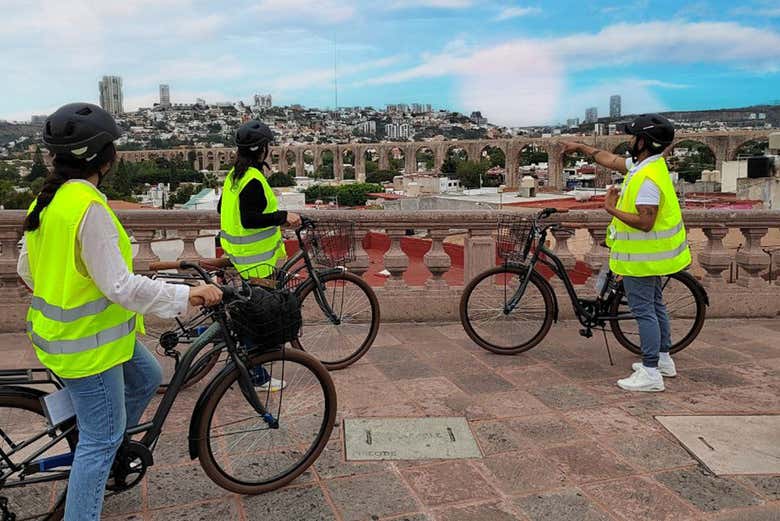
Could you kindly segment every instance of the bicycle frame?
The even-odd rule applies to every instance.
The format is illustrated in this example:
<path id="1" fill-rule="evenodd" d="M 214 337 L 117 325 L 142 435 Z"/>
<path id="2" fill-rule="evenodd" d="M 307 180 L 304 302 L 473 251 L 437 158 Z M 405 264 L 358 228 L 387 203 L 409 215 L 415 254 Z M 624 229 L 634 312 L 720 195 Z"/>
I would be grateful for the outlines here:
<path id="1" fill-rule="evenodd" d="M 186 376 L 198 354 L 214 340 L 218 335 L 222 335 L 229 353 L 240 374 L 239 385 L 244 395 L 256 411 L 267 420 L 274 420 L 259 400 L 253 389 L 250 376 L 247 368 L 238 352 L 237 347 L 228 329 L 224 312 L 217 312 L 215 316 L 215 320 L 204 333 L 194 340 L 182 358 L 180 363 L 157 408 L 151 421 L 130 427 L 126 431 L 127 437 L 143 433 L 140 443 L 152 451 L 159 437 L 165 422 L 185 381 Z M 8 453 L 0 448 L 0 459 L 10 468 L 0 476 L 0 488 L 16 488 L 37 483 L 64 480 L 69 476 L 69 470 L 51 471 L 34 467 L 41 462 L 56 463 L 59 456 L 37 460 L 37 458 L 69 436 L 76 428 L 75 423 L 57 435 L 57 427 L 50 427 L 13 447 Z M 47 369 L 0 370 L 0 385 L 20 384 L 24 385 L 50 383 L 60 390 L 62 383 Z M 19 463 L 14 463 L 10 457 L 46 436 L 52 438 L 49 442 Z M 5 482 L 16 473 L 21 473 L 19 481 L 11 483 Z M 11 441 L 0 427 L 0 436 L 10 445 Z M 47 475 L 28 479 L 27 476 L 45 471 Z M 34 376 L 45 373 L 49 378 L 36 380 Z M 33 388 L 24 388 L 32 393 L 41 392 Z M 65 462 L 51 467 L 65 466 Z"/>
<path id="2" fill-rule="evenodd" d="M 526 290 L 531 277 L 531 274 L 539 263 L 549 268 L 563 283 L 572 304 L 577 319 L 583 326 L 590 327 L 614 320 L 634 320 L 633 313 L 626 313 L 612 314 L 607 311 L 611 306 L 614 298 L 618 298 L 616 294 L 611 294 L 604 297 L 603 292 L 596 300 L 580 299 L 562 261 L 550 250 L 545 246 L 547 227 L 536 231 L 536 223 L 532 232 L 536 234 L 536 240 L 538 247 L 533 249 L 533 253 L 530 261 L 527 266 L 527 272 L 511 299 L 505 304 L 504 313 L 509 314 L 519 303 Z M 609 278 L 614 276 L 609 272 Z M 605 287 L 609 285 L 609 279 Z"/>

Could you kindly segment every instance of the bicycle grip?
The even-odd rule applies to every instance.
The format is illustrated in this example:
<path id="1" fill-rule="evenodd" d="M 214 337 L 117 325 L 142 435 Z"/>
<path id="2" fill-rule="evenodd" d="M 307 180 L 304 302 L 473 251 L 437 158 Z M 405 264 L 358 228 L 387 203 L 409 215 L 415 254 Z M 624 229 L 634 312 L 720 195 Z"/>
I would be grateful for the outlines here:
<path id="1" fill-rule="evenodd" d="M 159 261 L 150 263 L 149 268 L 150 271 L 157 271 L 173 269 L 177 269 L 177 270 L 181 269 L 181 261 Z"/>

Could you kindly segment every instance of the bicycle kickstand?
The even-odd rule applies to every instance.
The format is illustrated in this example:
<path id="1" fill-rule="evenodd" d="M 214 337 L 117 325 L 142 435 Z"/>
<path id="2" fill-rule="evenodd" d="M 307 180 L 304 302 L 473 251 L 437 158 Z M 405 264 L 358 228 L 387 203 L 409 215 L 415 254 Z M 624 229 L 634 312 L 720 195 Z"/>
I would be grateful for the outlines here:
<path id="1" fill-rule="evenodd" d="M 615 366 L 613 359 L 611 355 L 611 351 L 609 345 L 607 336 L 606 332 L 606 328 L 603 327 L 602 330 L 604 336 L 605 344 L 611 366 Z"/>

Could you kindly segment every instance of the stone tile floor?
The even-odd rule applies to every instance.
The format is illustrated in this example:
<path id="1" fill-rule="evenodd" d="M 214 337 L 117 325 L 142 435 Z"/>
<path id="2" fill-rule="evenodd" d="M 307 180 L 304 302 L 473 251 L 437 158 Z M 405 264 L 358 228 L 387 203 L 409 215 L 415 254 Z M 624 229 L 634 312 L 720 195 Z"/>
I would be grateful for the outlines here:
<path id="1" fill-rule="evenodd" d="M 466 416 L 485 457 L 480 460 L 346 463 L 338 425 L 327 449 L 303 479 L 279 491 L 255 497 L 237 497 L 215 486 L 186 454 L 186 429 L 190 411 L 202 387 L 183 392 L 155 453 L 157 461 L 140 487 L 108 499 L 104 518 L 114 520 L 237 520 L 510 521 L 682 520 L 753 521 L 780 520 L 780 476 L 715 477 L 708 474 L 652 416 L 659 414 L 780 414 L 780 321 L 709 321 L 694 345 L 676 357 L 680 377 L 668 380 L 665 394 L 629 394 L 616 387 L 615 380 L 628 374 L 635 357 L 612 342 L 615 367 L 609 365 L 602 338 L 582 339 L 573 323 L 558 324 L 543 343 L 527 353 L 511 357 L 492 355 L 469 342 L 458 324 L 384 324 L 372 350 L 355 366 L 333 374 L 338 389 L 339 417 L 393 417 Z M 4 367 L 26 366 L 35 359 L 20 335 L 0 335 L 0 353 Z"/>

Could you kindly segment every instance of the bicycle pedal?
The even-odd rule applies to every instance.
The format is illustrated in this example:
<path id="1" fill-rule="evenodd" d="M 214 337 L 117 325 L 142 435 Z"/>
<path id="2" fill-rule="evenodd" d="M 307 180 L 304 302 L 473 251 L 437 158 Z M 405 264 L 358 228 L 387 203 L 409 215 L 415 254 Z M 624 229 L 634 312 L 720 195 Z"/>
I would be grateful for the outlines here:
<path id="1" fill-rule="evenodd" d="M 580 329 L 579 334 L 584 337 L 587 338 L 591 338 L 593 335 L 592 331 L 589 329 Z"/>

